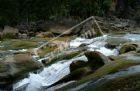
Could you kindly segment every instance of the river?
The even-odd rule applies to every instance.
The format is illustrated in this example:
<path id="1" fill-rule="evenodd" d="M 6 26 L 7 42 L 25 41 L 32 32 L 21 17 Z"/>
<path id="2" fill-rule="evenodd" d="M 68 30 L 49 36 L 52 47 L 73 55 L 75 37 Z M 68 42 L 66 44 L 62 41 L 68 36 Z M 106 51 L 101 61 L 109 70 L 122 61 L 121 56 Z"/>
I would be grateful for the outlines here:
<path id="1" fill-rule="evenodd" d="M 40 91 L 44 88 L 46 88 L 50 86 L 58 81 L 70 73 L 69 66 L 72 62 L 79 59 L 85 61 L 87 61 L 87 59 L 84 55 L 80 55 L 68 60 L 62 60 L 58 62 L 54 63 L 51 65 L 44 67 L 44 68 L 41 72 L 35 73 L 29 73 L 29 75 L 28 77 L 21 80 L 13 85 L 13 91 Z M 103 35 L 105 36 L 98 37 L 91 39 L 79 38 L 79 37 L 73 40 L 71 40 L 70 44 L 70 48 L 76 48 L 80 45 L 83 44 L 87 44 L 88 49 L 86 50 L 94 51 L 96 51 L 95 50 L 100 52 L 107 56 L 112 55 L 118 55 L 118 50 L 116 49 L 108 49 L 105 47 L 106 41 L 107 39 L 113 37 L 109 35 Z M 128 68 L 128 71 L 122 71 L 118 73 L 114 73 L 116 74 L 106 76 L 104 79 L 107 78 L 115 77 L 119 75 L 119 76 L 123 75 L 127 72 L 133 71 L 131 69 L 135 68 L 137 69 L 134 69 L 134 72 L 137 71 L 139 72 L 140 70 L 138 68 L 140 68 L 139 66 Z M 125 34 L 125 35 L 121 37 L 125 39 L 130 39 L 132 41 L 136 41 L 140 40 L 140 35 L 134 34 Z M 40 59 L 36 61 L 41 61 L 41 59 Z M 98 81 L 101 82 L 101 79 Z M 43 59 L 45 59 L 44 57 Z"/>

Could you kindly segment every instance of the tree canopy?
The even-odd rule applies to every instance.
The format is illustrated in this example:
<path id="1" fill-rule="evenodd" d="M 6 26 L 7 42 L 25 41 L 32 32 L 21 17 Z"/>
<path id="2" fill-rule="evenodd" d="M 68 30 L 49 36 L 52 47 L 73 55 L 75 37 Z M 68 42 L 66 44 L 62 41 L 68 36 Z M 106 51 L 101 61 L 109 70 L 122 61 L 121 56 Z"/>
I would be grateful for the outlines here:
<path id="1" fill-rule="evenodd" d="M 96 15 L 103 16 L 108 12 L 113 0 L 0 0 L 0 25 L 2 26 L 6 24 L 14 25 L 22 21 L 33 21 L 51 19 L 55 19 L 63 17 L 78 17 L 83 18 L 88 17 L 92 15 Z M 138 0 L 116 0 L 120 2 L 127 1 L 127 3 L 125 3 L 127 7 L 130 6 L 132 7 L 130 8 L 135 8 L 136 1 L 140 1 Z"/>

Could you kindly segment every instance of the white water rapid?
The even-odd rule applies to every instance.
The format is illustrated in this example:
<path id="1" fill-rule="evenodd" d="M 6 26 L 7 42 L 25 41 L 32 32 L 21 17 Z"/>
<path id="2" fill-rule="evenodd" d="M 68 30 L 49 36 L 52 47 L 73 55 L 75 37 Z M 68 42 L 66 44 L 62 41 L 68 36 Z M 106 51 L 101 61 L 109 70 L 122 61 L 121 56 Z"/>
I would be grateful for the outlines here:
<path id="1" fill-rule="evenodd" d="M 61 79 L 65 76 L 69 74 L 70 73 L 69 66 L 71 63 L 72 62 L 79 59 L 85 61 L 87 61 L 87 59 L 84 55 L 82 56 L 78 56 L 72 59 L 68 60 L 63 60 L 55 63 L 47 67 L 46 67 L 40 72 L 36 74 L 34 73 L 29 73 L 29 77 L 28 78 L 24 78 L 24 79 L 14 84 L 13 89 L 15 91 L 19 91 L 17 90 L 24 91 L 42 91 L 40 90 L 44 87 L 46 87 L 50 86 Z M 118 53 L 117 49 L 108 49 L 104 47 L 106 43 L 106 41 L 108 37 L 109 36 L 105 35 L 103 36 L 91 39 L 79 38 L 77 38 L 71 41 L 70 43 L 70 47 L 72 48 L 76 48 L 80 46 L 82 44 L 88 44 L 88 50 L 90 50 L 95 51 L 95 50 L 100 52 L 107 56 L 112 55 L 118 55 Z M 133 40 L 135 40 L 138 38 L 133 37 L 130 38 L 130 34 L 126 35 L 123 37 L 129 39 Z M 42 59 L 37 60 L 39 61 Z M 138 39 L 139 38 L 140 38 L 139 36 Z"/>

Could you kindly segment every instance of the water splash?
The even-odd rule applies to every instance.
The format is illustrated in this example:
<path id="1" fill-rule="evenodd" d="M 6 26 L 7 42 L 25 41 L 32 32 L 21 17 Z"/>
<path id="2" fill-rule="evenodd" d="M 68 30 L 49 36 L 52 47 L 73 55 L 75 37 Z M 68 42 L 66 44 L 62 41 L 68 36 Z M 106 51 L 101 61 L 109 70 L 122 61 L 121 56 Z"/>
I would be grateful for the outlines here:
<path id="1" fill-rule="evenodd" d="M 87 61 L 87 58 L 84 56 L 80 56 L 82 57 L 77 57 L 73 59 L 69 60 L 64 60 L 51 65 L 51 66 L 44 68 L 42 72 L 38 73 L 39 74 L 30 73 L 29 77 L 24 79 L 19 82 L 15 84 L 14 85 L 14 91 L 17 91 L 18 89 L 22 89 L 26 87 L 26 89 L 24 90 L 29 91 L 39 91 L 42 87 L 46 87 L 51 85 L 63 78 L 65 76 L 69 74 L 70 73 L 69 66 L 71 63 L 72 62 L 76 60 L 80 60 L 78 59 L 85 61 Z"/>

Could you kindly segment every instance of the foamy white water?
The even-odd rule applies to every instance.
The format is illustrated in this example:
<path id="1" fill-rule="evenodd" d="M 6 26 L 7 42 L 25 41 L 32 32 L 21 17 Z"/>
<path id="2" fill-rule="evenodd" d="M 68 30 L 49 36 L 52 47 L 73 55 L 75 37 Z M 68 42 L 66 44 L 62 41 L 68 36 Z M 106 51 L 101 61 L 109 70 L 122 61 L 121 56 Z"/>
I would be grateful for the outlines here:
<path id="1" fill-rule="evenodd" d="M 76 60 L 80 60 L 78 59 L 85 61 L 87 61 L 87 58 L 84 56 L 80 56 L 82 57 L 78 57 L 70 60 L 64 60 L 51 65 L 51 66 L 44 68 L 43 71 L 38 74 L 30 73 L 28 78 L 26 78 L 15 84 L 14 85 L 14 89 L 15 91 L 19 89 L 19 88 L 21 89 L 25 87 L 26 89 L 24 90 L 29 91 L 38 91 L 42 88 L 40 87 L 46 87 L 51 85 L 63 78 L 65 76 L 69 74 L 70 73 L 69 66 L 71 63 L 72 62 Z"/>
<path id="2" fill-rule="evenodd" d="M 90 44 L 97 41 L 103 42 L 104 41 L 107 39 L 107 35 L 102 35 L 104 36 L 94 38 L 92 39 L 81 38 L 79 37 L 75 39 L 70 42 L 70 47 L 75 48 L 79 47 L 81 44 Z"/>
<path id="3" fill-rule="evenodd" d="M 88 50 L 93 51 L 98 51 L 102 53 L 107 56 L 112 55 L 118 55 L 119 54 L 117 50 L 118 49 L 111 49 L 113 50 L 109 49 L 108 49 L 104 47 L 106 43 L 106 41 L 108 37 L 109 36 L 105 35 L 104 36 L 93 38 L 95 39 L 90 39 L 80 38 L 76 38 L 76 39 L 71 41 L 70 43 L 70 47 L 75 48 L 79 47 L 81 44 L 87 44 L 88 46 Z"/>

